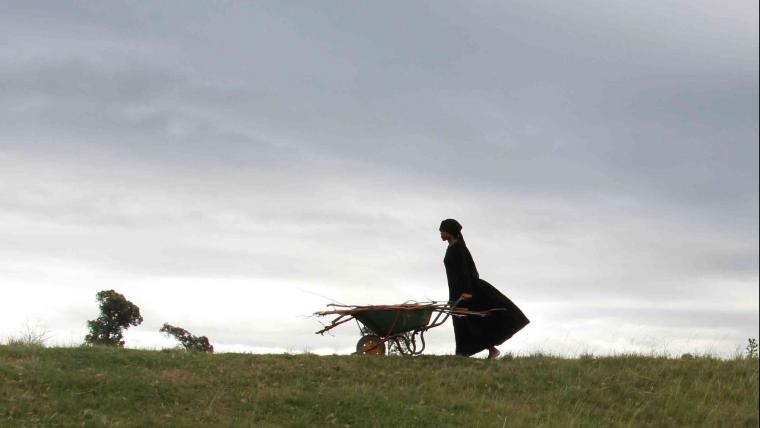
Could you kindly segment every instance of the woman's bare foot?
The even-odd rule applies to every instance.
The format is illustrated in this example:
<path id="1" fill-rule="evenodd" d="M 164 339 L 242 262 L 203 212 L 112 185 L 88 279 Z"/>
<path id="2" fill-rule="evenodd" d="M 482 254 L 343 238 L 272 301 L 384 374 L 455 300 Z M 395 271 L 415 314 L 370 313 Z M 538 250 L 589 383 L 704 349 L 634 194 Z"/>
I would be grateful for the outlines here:
<path id="1" fill-rule="evenodd" d="M 489 350 L 488 360 L 489 359 L 496 359 L 500 355 L 500 351 L 495 347 L 491 347 Z"/>

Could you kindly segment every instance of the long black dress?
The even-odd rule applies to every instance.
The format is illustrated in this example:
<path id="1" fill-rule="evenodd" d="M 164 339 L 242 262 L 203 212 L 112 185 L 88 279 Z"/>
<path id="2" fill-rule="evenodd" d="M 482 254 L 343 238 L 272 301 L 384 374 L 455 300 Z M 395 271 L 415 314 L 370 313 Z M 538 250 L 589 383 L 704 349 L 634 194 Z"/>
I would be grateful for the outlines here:
<path id="1" fill-rule="evenodd" d="M 452 302 L 457 300 L 462 293 L 472 293 L 472 299 L 460 302 L 458 306 L 469 308 L 473 310 L 485 310 L 497 308 L 503 308 L 504 310 L 495 311 L 490 315 L 485 317 L 475 316 L 453 317 L 453 321 L 456 344 L 456 354 L 469 356 L 488 348 L 499 345 L 511 337 L 530 322 L 520 309 L 508 298 L 487 282 L 480 279 L 473 259 L 463 240 L 459 240 L 448 247 L 444 260 L 449 288 L 449 298 Z"/>

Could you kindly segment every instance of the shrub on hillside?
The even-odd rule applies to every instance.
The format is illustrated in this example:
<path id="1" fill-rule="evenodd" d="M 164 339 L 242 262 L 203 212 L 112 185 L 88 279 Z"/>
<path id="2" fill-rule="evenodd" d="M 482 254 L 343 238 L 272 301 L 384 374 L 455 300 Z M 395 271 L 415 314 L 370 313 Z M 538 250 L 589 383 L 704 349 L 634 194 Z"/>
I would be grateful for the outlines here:
<path id="1" fill-rule="evenodd" d="M 140 313 L 139 307 L 126 299 L 123 295 L 112 290 L 105 290 L 97 293 L 96 298 L 100 305 L 100 316 L 95 320 L 88 321 L 88 325 L 90 333 L 85 337 L 85 343 L 93 345 L 104 345 L 122 347 L 124 346 L 123 335 L 123 330 L 131 326 L 136 326 L 142 323 L 143 319 Z"/>
<path id="2" fill-rule="evenodd" d="M 184 329 L 165 323 L 159 331 L 176 338 L 187 351 L 196 351 L 213 353 L 213 347 L 206 336 L 202 336 L 198 337 L 191 334 L 191 333 Z"/>
<path id="3" fill-rule="evenodd" d="M 758 344 L 757 339 L 752 338 L 748 338 L 748 343 L 745 349 L 747 358 L 751 358 L 750 359 L 754 358 L 758 358 Z"/>
<path id="4" fill-rule="evenodd" d="M 45 343 L 49 337 L 49 331 L 45 328 L 38 325 L 31 326 L 27 323 L 20 334 L 16 336 L 12 336 L 7 339 L 6 345 L 12 346 L 35 347 L 45 347 Z"/>

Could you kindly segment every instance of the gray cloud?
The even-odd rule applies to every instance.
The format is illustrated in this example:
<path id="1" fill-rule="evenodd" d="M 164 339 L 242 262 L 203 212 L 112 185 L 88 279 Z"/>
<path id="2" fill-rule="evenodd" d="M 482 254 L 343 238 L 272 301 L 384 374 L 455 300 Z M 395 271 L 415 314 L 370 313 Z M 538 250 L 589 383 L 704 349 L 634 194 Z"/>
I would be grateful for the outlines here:
<path id="1" fill-rule="evenodd" d="M 0 23 L 8 38 L 0 60 L 0 253 L 7 262 L 0 269 L 8 284 L 49 284 L 49 276 L 84 266 L 106 277 L 148 282 L 173 277 L 233 280 L 251 278 L 334 285 L 333 293 L 379 299 L 410 293 L 438 295 L 444 285 L 436 229 L 441 217 L 459 217 L 484 277 L 531 305 L 557 298 L 580 303 L 587 300 L 629 300 L 644 309 L 651 300 L 679 298 L 716 306 L 699 312 L 646 312 L 654 327 L 678 328 L 682 319 L 697 319 L 740 330 L 758 307 L 737 309 L 738 303 L 755 296 L 758 273 L 758 86 L 757 5 L 664 1 L 629 5 L 586 2 L 545 7 L 532 3 L 388 3 L 358 7 L 309 3 L 125 3 L 57 5 L 44 2 L 4 3 Z M 88 291 L 94 284 L 72 272 Z"/>

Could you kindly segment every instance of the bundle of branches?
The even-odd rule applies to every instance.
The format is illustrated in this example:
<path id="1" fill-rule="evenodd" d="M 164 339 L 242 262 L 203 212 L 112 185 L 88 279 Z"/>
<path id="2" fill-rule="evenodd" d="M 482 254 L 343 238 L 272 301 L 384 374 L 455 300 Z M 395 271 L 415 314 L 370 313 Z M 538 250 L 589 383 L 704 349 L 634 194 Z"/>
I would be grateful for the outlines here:
<path id="1" fill-rule="evenodd" d="M 432 301 L 428 302 L 406 302 L 401 304 L 391 305 L 354 305 L 328 304 L 327 306 L 334 309 L 315 312 L 314 315 L 321 316 L 337 314 L 338 315 L 346 315 L 364 311 L 404 310 L 412 310 L 429 309 L 435 311 L 447 312 L 457 316 L 461 316 L 476 315 L 485 316 L 494 310 L 478 311 L 474 311 L 464 307 L 458 307 L 448 302 Z"/>
<path id="2" fill-rule="evenodd" d="M 440 312 L 454 316 L 486 316 L 495 311 L 502 310 L 501 308 L 481 311 L 476 311 L 463 307 L 457 307 L 458 301 L 454 303 L 437 301 L 421 302 L 408 301 L 404 303 L 395 305 L 367 305 L 363 306 L 357 305 L 329 304 L 327 306 L 333 308 L 329 310 L 316 312 L 313 315 L 320 316 L 336 315 L 329 325 L 316 333 L 321 334 L 339 325 L 352 320 L 354 316 L 362 312 L 373 311 L 406 311 L 429 310 L 436 312 Z"/>

